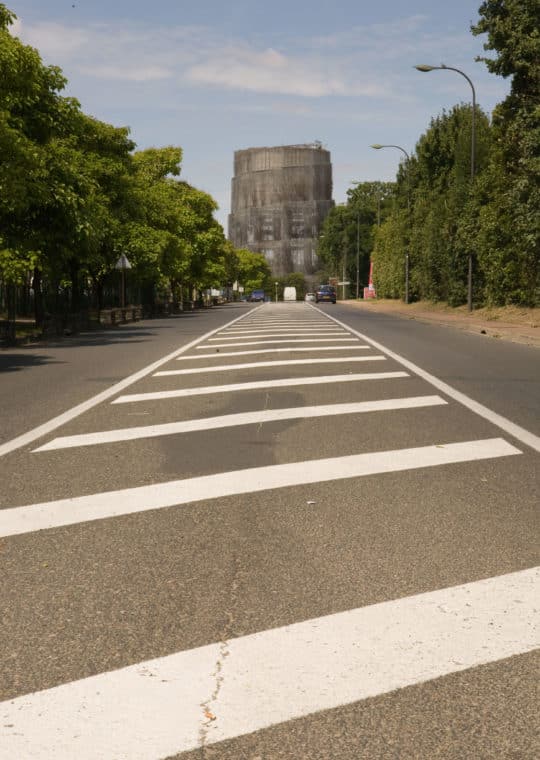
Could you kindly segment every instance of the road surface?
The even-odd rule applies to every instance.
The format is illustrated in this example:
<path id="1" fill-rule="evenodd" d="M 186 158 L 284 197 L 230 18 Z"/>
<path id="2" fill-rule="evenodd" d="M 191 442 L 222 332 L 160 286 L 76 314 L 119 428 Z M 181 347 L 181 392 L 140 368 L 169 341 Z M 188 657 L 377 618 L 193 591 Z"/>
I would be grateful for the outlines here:
<path id="1" fill-rule="evenodd" d="M 332 758 L 536 758 L 538 649 L 538 469 L 540 446 L 540 352 L 525 346 L 488 343 L 479 337 L 392 317 L 354 312 L 345 306 L 287 303 L 232 306 L 0 355 L 2 397 L 0 547 L 2 605 L 0 692 L 0 754 L 9 758 L 102 760 Z"/>

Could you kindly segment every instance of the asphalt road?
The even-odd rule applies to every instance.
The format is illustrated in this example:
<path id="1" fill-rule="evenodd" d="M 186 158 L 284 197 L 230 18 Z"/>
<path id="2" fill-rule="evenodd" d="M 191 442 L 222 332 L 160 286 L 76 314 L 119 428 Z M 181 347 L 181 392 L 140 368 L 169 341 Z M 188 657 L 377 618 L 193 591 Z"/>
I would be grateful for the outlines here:
<path id="1" fill-rule="evenodd" d="M 539 756 L 536 688 L 538 672 L 538 478 L 540 419 L 540 351 L 385 315 L 360 313 L 344 305 L 268 304 L 256 308 L 241 304 L 0 354 L 1 432 L 0 560 L 1 608 L 0 647 L 0 755 L 10 758 L 153 760 L 169 757 L 261 760 L 313 758 L 509 758 L 530 760 Z M 56 417 L 98 395 L 103 397 L 59 421 Z"/>

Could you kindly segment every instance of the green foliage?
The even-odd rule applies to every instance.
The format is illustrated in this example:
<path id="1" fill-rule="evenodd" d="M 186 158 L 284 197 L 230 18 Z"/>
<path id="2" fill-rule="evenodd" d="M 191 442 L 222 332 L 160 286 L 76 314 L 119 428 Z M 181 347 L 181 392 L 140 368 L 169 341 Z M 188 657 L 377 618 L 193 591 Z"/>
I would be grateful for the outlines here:
<path id="1" fill-rule="evenodd" d="M 355 284 L 357 272 L 357 262 L 359 269 L 359 282 L 361 290 L 368 282 L 370 260 L 374 245 L 377 225 L 388 216 L 396 201 L 396 187 L 394 183 L 364 182 L 349 190 L 347 204 L 334 207 L 327 216 L 323 225 L 318 248 L 318 253 L 323 269 L 323 280 L 331 276 L 341 278 L 345 274 L 346 279 Z"/>
<path id="2" fill-rule="evenodd" d="M 67 81 L 57 67 L 43 65 L 38 52 L 10 34 L 9 28 L 16 16 L 0 3 L 0 249 L 0 277 L 7 283 L 23 283 L 33 269 L 37 319 L 42 281 L 51 293 L 68 293 L 72 311 L 80 308 L 80 296 L 90 280 L 99 305 L 106 282 L 118 282 L 115 264 L 121 252 L 127 254 L 131 264 L 130 280 L 179 295 L 183 288 L 191 298 L 191 291 L 223 286 L 231 274 L 236 255 L 213 216 L 218 204 L 207 194 L 178 179 L 182 157 L 181 147 L 152 148 L 135 153 L 128 129 L 115 127 L 83 114 L 76 100 L 60 95 Z"/>
<path id="3" fill-rule="evenodd" d="M 518 304 L 536 307 L 540 299 L 540 39 L 538 0 L 486 0 L 479 8 L 480 19 L 472 29 L 473 34 L 487 34 L 486 50 L 494 51 L 494 57 L 480 58 L 492 73 L 512 78 L 510 95 L 494 110 L 492 125 L 480 109 L 476 110 L 476 169 L 474 183 L 470 182 L 471 107 L 460 105 L 432 120 L 428 129 L 418 142 L 415 153 L 400 169 L 397 180 L 396 202 L 376 237 L 374 255 L 374 277 L 379 296 L 404 297 L 404 256 L 410 251 L 410 289 L 413 297 L 445 301 L 455 306 L 466 301 L 468 256 L 473 258 L 473 299 L 475 303 L 491 305 Z M 410 215 L 404 213 L 407 188 L 410 193 Z"/>
<path id="4" fill-rule="evenodd" d="M 252 290 L 264 288 L 267 292 L 273 292 L 271 281 L 271 272 L 270 267 L 263 254 L 253 252 L 247 249 L 235 249 L 235 274 L 234 279 L 238 281 L 239 285 L 243 286 L 246 293 L 250 293 Z"/>
<path id="5" fill-rule="evenodd" d="M 495 58 L 481 58 L 493 73 L 512 78 L 510 94 L 495 110 L 493 118 L 494 145 L 489 168 L 489 181 L 482 190 L 479 225 L 477 229 L 476 242 L 486 276 L 486 301 L 493 304 L 513 303 L 536 306 L 540 299 L 540 30 L 538 22 L 538 4 L 536 0 L 486 0 L 479 9 L 480 19 L 472 28 L 473 34 L 488 33 L 484 49 L 495 51 Z"/>

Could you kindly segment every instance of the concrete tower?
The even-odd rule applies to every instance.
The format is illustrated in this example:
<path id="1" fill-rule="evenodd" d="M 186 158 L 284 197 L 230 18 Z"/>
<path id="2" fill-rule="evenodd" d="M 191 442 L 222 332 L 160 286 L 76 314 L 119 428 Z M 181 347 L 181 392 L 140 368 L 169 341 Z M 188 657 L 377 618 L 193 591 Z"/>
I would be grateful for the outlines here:
<path id="1" fill-rule="evenodd" d="M 308 278 L 318 270 L 316 243 L 322 223 L 334 203 L 332 199 L 332 170 L 329 152 L 318 143 L 301 145 L 254 148 L 236 151 L 234 155 L 234 175 L 232 183 L 231 213 L 229 217 L 229 240 L 237 247 L 263 253 L 271 267 L 273 276 L 281 276 L 293 272 L 303 272 Z"/>

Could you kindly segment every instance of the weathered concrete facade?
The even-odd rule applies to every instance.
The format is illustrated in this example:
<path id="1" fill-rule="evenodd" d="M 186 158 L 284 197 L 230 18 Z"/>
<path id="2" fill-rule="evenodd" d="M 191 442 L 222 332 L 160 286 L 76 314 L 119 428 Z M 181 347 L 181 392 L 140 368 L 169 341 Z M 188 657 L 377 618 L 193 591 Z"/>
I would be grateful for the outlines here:
<path id="1" fill-rule="evenodd" d="M 309 277 L 317 271 L 316 243 L 322 223 L 334 203 L 332 199 L 332 169 L 329 151 L 316 144 L 254 148 L 236 151 L 234 155 L 234 176 L 232 180 L 231 212 L 229 216 L 229 239 L 236 246 L 263 253 L 271 266 L 273 275 L 280 276 L 293 272 L 302 272 Z"/>

